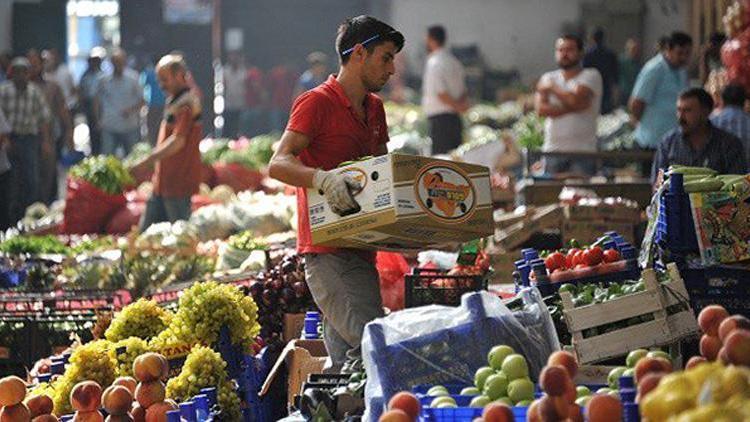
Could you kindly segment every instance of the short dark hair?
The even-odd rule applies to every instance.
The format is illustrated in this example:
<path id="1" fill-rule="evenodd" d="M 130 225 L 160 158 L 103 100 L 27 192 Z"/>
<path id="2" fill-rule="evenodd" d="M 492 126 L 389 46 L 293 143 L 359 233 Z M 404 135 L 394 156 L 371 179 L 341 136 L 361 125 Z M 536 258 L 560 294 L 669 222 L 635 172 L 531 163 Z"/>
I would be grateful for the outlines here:
<path id="1" fill-rule="evenodd" d="M 427 31 L 428 37 L 432 39 L 437 42 L 441 46 L 445 45 L 446 39 L 446 32 L 445 28 L 441 25 L 435 25 L 428 27 Z"/>
<path id="2" fill-rule="evenodd" d="M 681 93 L 679 97 L 681 99 L 686 99 L 693 98 L 697 100 L 701 106 L 708 110 L 712 110 L 714 106 L 714 102 L 712 97 L 707 91 L 702 88 L 689 88 Z"/>
<path id="3" fill-rule="evenodd" d="M 722 45 L 726 40 L 726 36 L 724 33 L 718 32 L 714 32 L 710 35 L 709 40 L 709 42 L 711 46 L 716 47 L 721 47 Z"/>
<path id="4" fill-rule="evenodd" d="M 692 40 L 691 36 L 683 32 L 679 31 L 676 31 L 671 33 L 667 42 L 667 47 L 670 49 L 677 47 L 682 47 L 692 45 Z"/>
<path id="5" fill-rule="evenodd" d="M 594 42 L 598 44 L 602 44 L 604 42 L 604 38 L 605 36 L 604 31 L 601 27 L 597 27 L 594 31 L 592 35 L 592 38 Z"/>
<path id="6" fill-rule="evenodd" d="M 349 50 L 355 47 L 356 44 L 364 43 L 374 37 L 378 37 L 366 43 L 365 47 L 370 54 L 375 47 L 389 41 L 394 43 L 398 51 L 402 50 L 404 43 L 404 38 L 402 34 L 389 25 L 372 17 L 364 15 L 361 15 L 356 17 L 348 19 L 339 26 L 336 39 L 336 50 L 342 64 L 346 64 L 350 56 Z"/>
<path id="7" fill-rule="evenodd" d="M 734 106 L 743 107 L 745 102 L 747 98 L 746 93 L 743 87 L 739 85 L 735 84 L 728 84 L 723 90 L 721 96 L 724 105 L 729 105 Z"/>
<path id="8" fill-rule="evenodd" d="M 579 35 L 571 33 L 567 33 L 560 36 L 559 39 L 567 40 L 571 40 L 575 42 L 577 46 L 578 50 L 583 50 L 584 46 L 584 44 L 583 40 Z"/>

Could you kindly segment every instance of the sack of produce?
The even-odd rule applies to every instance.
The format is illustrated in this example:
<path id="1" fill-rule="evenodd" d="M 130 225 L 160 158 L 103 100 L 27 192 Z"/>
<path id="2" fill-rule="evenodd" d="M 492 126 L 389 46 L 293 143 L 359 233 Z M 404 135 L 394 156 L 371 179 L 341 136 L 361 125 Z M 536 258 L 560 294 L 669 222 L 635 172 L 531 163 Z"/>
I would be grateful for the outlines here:
<path id="1" fill-rule="evenodd" d="M 200 240 L 205 242 L 206 241 L 217 239 L 224 239 L 236 231 L 234 226 L 232 215 L 226 206 L 218 204 L 203 207 L 193 212 L 190 218 L 190 223 L 195 229 Z"/>
<path id="2" fill-rule="evenodd" d="M 256 237 L 253 231 L 250 230 L 231 236 L 227 241 L 219 247 L 219 256 L 216 263 L 216 270 L 226 270 L 240 268 L 251 270 L 259 270 L 265 268 L 265 249 L 267 245 Z M 249 257 L 254 259 L 248 261 Z"/>
<path id="3" fill-rule="evenodd" d="M 215 183 L 221 185 L 228 185 L 236 192 L 248 190 L 256 191 L 261 189 L 264 176 L 260 171 L 254 170 L 237 163 L 217 163 L 212 166 L 215 172 Z"/>
<path id="4" fill-rule="evenodd" d="M 119 160 L 112 156 L 97 156 L 88 158 L 70 169 L 67 185 L 66 203 L 62 229 L 62 233 L 73 234 L 98 233 L 103 231 L 110 217 L 125 204 L 125 198 L 123 194 L 125 188 L 134 184 L 134 180 Z"/>
<path id="5" fill-rule="evenodd" d="M 145 211 L 146 205 L 144 202 L 134 201 L 136 202 L 128 202 L 125 207 L 118 210 L 109 221 L 106 226 L 106 233 L 111 234 L 123 234 L 129 232 L 133 226 L 138 226 L 142 215 Z"/>
<path id="6" fill-rule="evenodd" d="M 518 294 L 522 305 L 516 310 L 511 310 L 496 296 L 487 292 L 466 293 L 462 298 L 461 306 L 455 307 L 432 305 L 398 311 L 369 323 L 365 328 L 362 343 L 362 355 L 367 374 L 365 397 L 368 408 L 363 420 L 372 420 L 373 415 L 380 414 L 377 403 L 385 403 L 399 391 L 410 390 L 419 384 L 473 384 L 475 372 L 481 367 L 486 366 L 488 354 L 493 347 L 500 344 L 508 345 L 517 353 L 525 357 L 528 366 L 523 368 L 532 381 L 536 381 L 550 354 L 560 348 L 552 319 L 537 289 L 527 289 Z"/>
<path id="7" fill-rule="evenodd" d="M 409 266 L 402 254 L 393 252 L 378 251 L 376 257 L 376 267 L 379 275 L 380 289 L 383 305 L 393 311 L 404 309 L 405 303 L 405 276 L 409 271 Z"/>

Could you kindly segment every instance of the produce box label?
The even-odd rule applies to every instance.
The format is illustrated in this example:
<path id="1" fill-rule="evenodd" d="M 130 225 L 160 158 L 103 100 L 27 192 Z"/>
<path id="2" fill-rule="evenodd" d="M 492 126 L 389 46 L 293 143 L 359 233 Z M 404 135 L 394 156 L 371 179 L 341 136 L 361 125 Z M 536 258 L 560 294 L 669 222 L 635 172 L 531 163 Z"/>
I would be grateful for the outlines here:
<path id="1" fill-rule="evenodd" d="M 707 192 L 690 194 L 690 200 L 692 212 L 702 263 L 707 266 L 739 262 L 750 258 L 750 206 L 746 202 L 750 197 L 747 192 Z"/>
<path id="2" fill-rule="evenodd" d="M 331 211 L 322 193 L 308 188 L 309 214 L 313 243 L 318 245 L 372 249 L 417 249 L 444 244 L 448 242 L 459 242 L 471 240 L 492 234 L 493 223 L 489 176 L 489 171 L 486 167 L 425 157 L 396 154 L 391 154 L 354 163 L 339 170 L 360 181 L 361 187 L 354 195 L 361 208 L 360 212 L 342 218 Z"/>
<path id="3" fill-rule="evenodd" d="M 168 378 L 172 378 L 178 376 L 180 373 L 183 365 L 188 355 L 192 349 L 197 343 L 180 343 L 168 346 L 167 346 L 157 351 L 167 359 L 169 366 Z"/>

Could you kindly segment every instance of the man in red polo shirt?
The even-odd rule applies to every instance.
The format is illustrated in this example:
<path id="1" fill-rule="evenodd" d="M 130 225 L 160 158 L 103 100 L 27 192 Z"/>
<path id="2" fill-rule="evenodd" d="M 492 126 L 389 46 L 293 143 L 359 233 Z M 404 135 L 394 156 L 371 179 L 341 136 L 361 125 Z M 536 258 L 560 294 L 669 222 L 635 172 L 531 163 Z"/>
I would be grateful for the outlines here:
<path id="1" fill-rule="evenodd" d="M 191 90 L 187 78 L 187 67 L 182 55 L 168 54 L 160 60 L 156 68 L 158 81 L 161 87 L 169 96 L 165 105 L 164 114 L 158 135 L 156 148 L 147 157 L 131 168 L 131 172 L 136 173 L 142 172 L 154 166 L 154 174 L 152 180 L 154 188 L 140 222 L 140 230 L 144 232 L 151 224 L 166 221 L 172 222 L 189 219 L 191 212 L 191 196 L 198 191 L 200 181 L 201 167 L 199 144 L 202 134 L 202 126 L 199 120 L 201 111 L 200 100 Z"/>
<path id="2" fill-rule="evenodd" d="M 343 162 L 370 155 L 386 155 L 388 138 L 384 109 L 381 99 L 373 93 L 380 91 L 394 72 L 394 57 L 403 47 L 404 37 L 388 25 L 368 16 L 360 16 L 348 20 L 339 27 L 336 42 L 340 63 L 339 72 L 317 87 L 302 94 L 295 100 L 288 125 L 269 167 L 270 176 L 297 187 L 298 217 L 298 252 L 305 256 L 307 282 L 314 298 L 323 315 L 324 341 L 333 365 L 330 369 L 346 371 L 353 368 L 345 364 L 360 359 L 360 346 L 364 325 L 383 314 L 378 280 L 373 251 L 328 248 L 312 245 L 305 188 L 315 188 L 323 191 L 332 210 L 341 215 L 358 211 L 359 207 L 350 192 L 358 186 L 354 180 L 330 171 Z"/>

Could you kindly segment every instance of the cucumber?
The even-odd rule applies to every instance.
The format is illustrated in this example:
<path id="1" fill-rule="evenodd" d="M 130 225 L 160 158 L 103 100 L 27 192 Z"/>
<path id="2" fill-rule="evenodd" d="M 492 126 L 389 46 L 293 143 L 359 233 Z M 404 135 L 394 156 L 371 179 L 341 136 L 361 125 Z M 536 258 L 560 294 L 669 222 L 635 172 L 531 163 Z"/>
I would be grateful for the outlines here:
<path id="1" fill-rule="evenodd" d="M 720 180 L 713 178 L 708 178 L 696 181 L 692 181 L 684 184 L 684 189 L 686 193 L 706 192 L 717 191 L 723 187 L 724 183 Z"/>
<path id="2" fill-rule="evenodd" d="M 669 174 L 673 173 L 677 173 L 685 175 L 695 174 L 710 175 L 716 175 L 717 171 L 708 168 L 702 167 L 694 167 L 677 165 L 673 165 L 669 167 L 668 172 Z"/>

